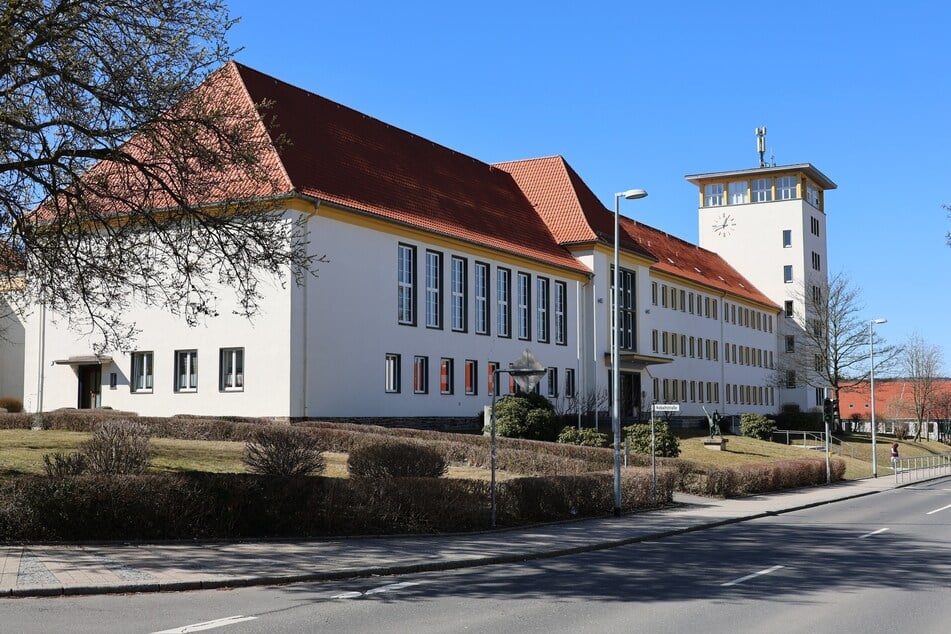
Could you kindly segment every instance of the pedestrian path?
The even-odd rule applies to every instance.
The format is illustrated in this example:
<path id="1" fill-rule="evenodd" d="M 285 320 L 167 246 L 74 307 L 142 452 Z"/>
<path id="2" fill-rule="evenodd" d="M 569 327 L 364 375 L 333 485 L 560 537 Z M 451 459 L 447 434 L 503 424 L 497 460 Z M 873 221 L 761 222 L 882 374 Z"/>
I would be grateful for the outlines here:
<path id="1" fill-rule="evenodd" d="M 37 544 L 0 547 L 0 597 L 150 592 L 277 584 L 458 568 L 585 552 L 771 515 L 871 494 L 901 486 L 893 477 L 883 477 L 737 499 L 718 499 L 676 494 L 674 506 L 654 511 L 462 535 L 408 536 L 280 541 L 71 544 Z"/>

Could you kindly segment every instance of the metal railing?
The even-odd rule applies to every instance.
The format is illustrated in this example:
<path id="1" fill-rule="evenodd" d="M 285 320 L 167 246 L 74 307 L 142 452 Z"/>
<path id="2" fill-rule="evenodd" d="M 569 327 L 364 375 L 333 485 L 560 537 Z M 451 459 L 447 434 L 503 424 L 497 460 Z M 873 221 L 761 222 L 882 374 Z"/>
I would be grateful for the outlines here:
<path id="1" fill-rule="evenodd" d="M 815 449 L 824 448 L 825 444 L 825 436 L 824 432 L 814 432 L 798 430 L 782 430 L 778 429 L 773 431 L 773 436 L 780 436 L 785 438 L 785 444 L 789 445 L 793 444 L 793 440 L 797 441 L 801 438 L 801 445 L 797 444 L 799 446 Z"/>
<path id="2" fill-rule="evenodd" d="M 920 479 L 951 475 L 951 453 L 938 454 L 940 455 L 920 456 L 893 459 L 892 465 L 897 483 L 908 482 Z"/>

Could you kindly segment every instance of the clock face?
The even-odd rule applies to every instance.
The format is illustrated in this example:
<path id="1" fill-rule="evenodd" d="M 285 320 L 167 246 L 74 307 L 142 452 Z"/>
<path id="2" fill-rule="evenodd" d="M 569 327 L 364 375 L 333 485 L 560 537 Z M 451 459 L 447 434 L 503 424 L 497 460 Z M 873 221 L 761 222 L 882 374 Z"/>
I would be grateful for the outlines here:
<path id="1" fill-rule="evenodd" d="M 730 214 L 724 212 L 717 217 L 713 225 L 713 230 L 717 235 L 725 237 L 731 235 L 735 229 L 736 225 L 735 218 Z"/>

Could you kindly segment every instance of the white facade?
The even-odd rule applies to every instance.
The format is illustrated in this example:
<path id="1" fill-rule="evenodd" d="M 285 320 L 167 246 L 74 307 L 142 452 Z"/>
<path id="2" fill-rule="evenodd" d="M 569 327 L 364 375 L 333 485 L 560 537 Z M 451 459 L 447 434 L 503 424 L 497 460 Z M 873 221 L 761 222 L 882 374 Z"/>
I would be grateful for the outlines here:
<path id="1" fill-rule="evenodd" d="M 95 341 L 53 316 L 36 310 L 27 324 L 25 375 L 29 378 L 24 406 L 30 411 L 77 407 L 106 407 L 157 416 L 184 414 L 262 417 L 475 417 L 491 399 L 487 384 L 491 362 L 504 369 L 527 348 L 554 373 L 550 384 L 544 379 L 540 392 L 552 398 L 564 397 L 566 379 L 577 384 L 579 367 L 577 296 L 586 275 L 477 246 L 376 222 L 324 206 L 308 220 L 312 251 L 326 257 L 317 275 L 298 287 L 288 278 L 285 285 L 271 284 L 265 293 L 261 313 L 249 321 L 222 307 L 220 315 L 193 329 L 168 312 L 142 307 L 129 316 L 140 331 L 130 351 L 104 351 L 98 361 L 94 357 Z M 438 254 L 442 260 L 440 326 L 428 327 L 421 311 L 414 325 L 400 324 L 397 317 L 397 257 L 400 244 L 415 248 L 417 307 L 425 304 L 425 253 Z M 510 336 L 498 334 L 496 276 L 500 269 L 510 272 L 512 285 Z M 475 265 L 489 272 L 488 332 L 482 335 L 475 330 Z M 451 317 L 451 267 L 454 260 L 465 267 L 465 321 L 455 329 Z M 515 283 L 520 273 L 530 280 L 529 337 L 518 337 Z M 224 387 L 222 376 L 227 370 L 221 355 L 240 350 L 243 366 L 241 386 Z M 548 337 L 539 335 L 538 284 L 548 286 Z M 176 364 L 185 353 L 197 370 L 193 387 L 187 379 L 182 390 Z M 150 355 L 150 380 L 137 384 L 133 355 Z M 394 391 L 386 390 L 387 355 L 399 355 L 399 373 Z M 426 375 L 423 385 L 415 385 L 415 365 L 425 359 Z M 556 288 L 563 289 L 564 308 L 555 310 Z M 503 374 L 499 392 L 509 393 L 507 378 Z M 442 369 L 451 369 L 453 380 L 442 381 Z M 560 337 L 555 324 L 563 324 Z"/>

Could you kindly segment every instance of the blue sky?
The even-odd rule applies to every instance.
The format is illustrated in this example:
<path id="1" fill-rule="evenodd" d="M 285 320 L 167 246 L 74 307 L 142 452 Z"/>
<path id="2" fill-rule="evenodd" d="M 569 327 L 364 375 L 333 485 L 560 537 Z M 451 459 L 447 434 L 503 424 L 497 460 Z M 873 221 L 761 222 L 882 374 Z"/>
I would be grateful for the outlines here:
<path id="1" fill-rule="evenodd" d="M 562 154 L 607 206 L 613 206 L 613 193 L 635 187 L 649 190 L 649 198 L 625 204 L 624 214 L 695 243 L 698 239 L 697 194 L 683 175 L 757 167 L 754 127 L 768 126 L 768 151 L 779 165 L 810 162 L 839 185 L 826 195 L 829 270 L 845 272 L 862 291 L 867 318 L 888 318 L 876 331 L 893 344 L 916 332 L 945 351 L 945 373 L 951 373 L 951 249 L 944 243 L 951 221 L 941 204 L 951 204 L 951 84 L 950 3 L 923 1 L 846 3 L 806 0 L 794 3 L 674 1 L 504 2 L 361 2 L 231 0 L 231 13 L 242 20 L 231 32 L 231 45 L 245 48 L 236 58 L 242 63 L 486 162 Z"/>

